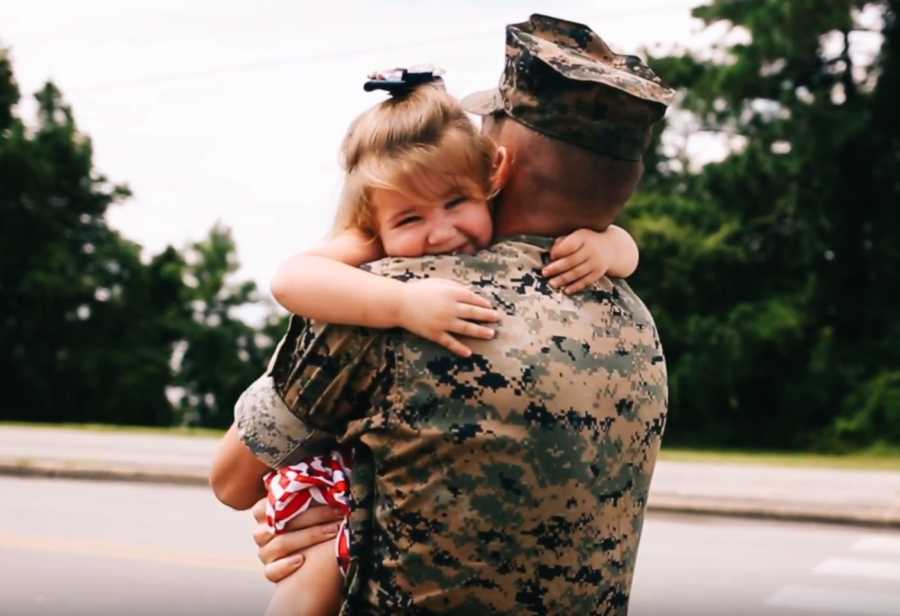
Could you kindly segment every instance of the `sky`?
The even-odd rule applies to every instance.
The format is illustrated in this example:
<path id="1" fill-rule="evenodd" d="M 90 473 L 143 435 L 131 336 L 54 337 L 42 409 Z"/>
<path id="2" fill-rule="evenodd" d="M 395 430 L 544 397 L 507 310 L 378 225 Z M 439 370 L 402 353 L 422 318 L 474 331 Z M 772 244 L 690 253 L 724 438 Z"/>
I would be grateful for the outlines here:
<path id="1" fill-rule="evenodd" d="M 626 2 L 559 0 L 552 3 L 521 0 L 458 0 L 453 4 L 431 0 L 311 2 L 264 0 L 127 0 L 0 0 L 0 45 L 10 49 L 23 100 L 19 107 L 26 119 L 34 116 L 31 95 L 49 79 L 54 81 L 73 108 L 79 128 L 93 139 L 95 168 L 114 182 L 127 184 L 135 196 L 108 211 L 111 225 L 144 247 L 144 257 L 203 238 L 217 221 L 232 229 L 242 267 L 236 277 L 252 279 L 265 291 L 272 273 L 285 257 L 319 243 L 331 226 L 341 182 L 337 151 L 345 130 L 355 116 L 384 97 L 382 93 L 363 93 L 364 75 L 379 68 L 429 63 L 443 67 L 449 92 L 459 96 L 496 86 L 503 64 L 504 27 L 539 11 L 591 25 L 618 53 L 701 45 L 700 25 L 689 13 L 700 0 L 632 0 Z"/>

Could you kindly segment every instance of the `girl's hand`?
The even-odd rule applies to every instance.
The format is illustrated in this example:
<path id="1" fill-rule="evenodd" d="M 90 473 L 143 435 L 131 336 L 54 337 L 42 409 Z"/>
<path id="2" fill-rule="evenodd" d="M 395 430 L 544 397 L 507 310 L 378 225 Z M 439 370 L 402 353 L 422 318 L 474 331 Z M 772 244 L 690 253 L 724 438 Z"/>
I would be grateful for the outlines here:
<path id="1" fill-rule="evenodd" d="M 463 357 L 469 357 L 472 353 L 470 349 L 458 341 L 454 334 L 473 338 L 493 339 L 495 330 L 474 322 L 494 323 L 500 320 L 500 313 L 491 308 L 491 303 L 465 286 L 449 280 L 430 278 L 405 283 L 399 303 L 398 325 L 409 331 L 434 342 Z"/>
<path id="2" fill-rule="evenodd" d="M 568 235 L 557 239 L 551 249 L 550 255 L 552 260 L 541 272 L 550 279 L 550 285 L 556 288 L 562 287 L 565 294 L 573 294 L 592 284 L 607 274 L 614 257 L 612 244 L 602 233 L 587 229 L 580 229 Z"/>

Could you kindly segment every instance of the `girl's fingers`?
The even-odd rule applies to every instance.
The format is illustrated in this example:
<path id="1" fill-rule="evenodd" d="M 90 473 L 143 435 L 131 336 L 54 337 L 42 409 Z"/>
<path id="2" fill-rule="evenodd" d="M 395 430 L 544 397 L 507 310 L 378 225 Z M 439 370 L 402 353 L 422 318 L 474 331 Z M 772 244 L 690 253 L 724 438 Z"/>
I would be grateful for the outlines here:
<path id="1" fill-rule="evenodd" d="M 487 299 L 476 293 L 469 287 L 457 282 L 453 281 L 437 279 L 433 279 L 439 287 L 442 285 L 447 289 L 448 293 L 445 297 L 453 301 L 461 302 L 489 309 L 492 308 L 492 303 Z"/>
<path id="2" fill-rule="evenodd" d="M 563 292 L 568 295 L 576 293 L 591 285 L 602 277 L 595 272 L 591 272 L 565 287 Z"/>
<path id="3" fill-rule="evenodd" d="M 574 234 L 570 234 L 553 245 L 550 252 L 551 259 L 556 260 L 570 255 L 580 249 L 583 244 L 583 240 L 578 236 Z"/>
<path id="4" fill-rule="evenodd" d="M 492 308 L 491 302 L 485 298 L 467 289 L 464 295 L 460 297 L 460 301 L 477 306 L 489 309 Z"/>
<path id="5" fill-rule="evenodd" d="M 470 357 L 472 353 L 470 349 L 461 343 L 448 333 L 442 333 L 435 341 L 442 346 L 446 348 L 450 351 L 462 357 Z"/>
<path id="6" fill-rule="evenodd" d="M 551 277 L 571 269 L 585 262 L 590 257 L 586 253 L 581 252 L 556 260 L 547 265 L 542 271 L 543 276 Z"/>
<path id="7" fill-rule="evenodd" d="M 571 284 L 592 272 L 592 265 L 586 261 L 577 266 L 555 277 L 550 280 L 550 285 L 557 288 Z"/>
<path id="8" fill-rule="evenodd" d="M 457 305 L 457 316 L 462 319 L 473 321 L 488 322 L 495 322 L 499 321 L 501 317 L 501 313 L 496 310 L 480 307 L 464 303 Z"/>
<path id="9" fill-rule="evenodd" d="M 464 336 L 473 338 L 486 339 L 491 339 L 495 337 L 495 331 L 488 327 L 460 319 L 455 319 L 447 329 L 450 332 Z"/>

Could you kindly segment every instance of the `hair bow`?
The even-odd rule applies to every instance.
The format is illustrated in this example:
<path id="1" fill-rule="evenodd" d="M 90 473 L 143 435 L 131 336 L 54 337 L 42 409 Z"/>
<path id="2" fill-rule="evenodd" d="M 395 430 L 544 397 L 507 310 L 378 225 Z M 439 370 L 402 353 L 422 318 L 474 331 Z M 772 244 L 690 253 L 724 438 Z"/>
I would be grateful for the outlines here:
<path id="1" fill-rule="evenodd" d="M 407 68 L 396 68 L 379 71 L 370 74 L 364 84 L 364 91 L 384 90 L 393 96 L 400 94 L 405 94 L 424 83 L 442 82 L 443 69 L 429 65 L 419 65 Z"/>

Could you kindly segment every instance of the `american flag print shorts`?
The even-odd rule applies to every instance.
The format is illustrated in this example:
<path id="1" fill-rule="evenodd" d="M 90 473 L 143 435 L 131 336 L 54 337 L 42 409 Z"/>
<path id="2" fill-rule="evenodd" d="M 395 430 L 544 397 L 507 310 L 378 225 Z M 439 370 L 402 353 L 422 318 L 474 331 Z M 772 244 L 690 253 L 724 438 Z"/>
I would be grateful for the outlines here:
<path id="1" fill-rule="evenodd" d="M 266 523 L 274 535 L 283 532 L 288 522 L 312 506 L 326 506 L 345 512 L 335 542 L 336 558 L 342 575 L 346 576 L 350 560 L 350 531 L 347 523 L 350 510 L 350 477 L 349 454 L 333 451 L 327 454 L 309 457 L 297 463 L 267 473 L 263 479 L 267 490 Z"/>

